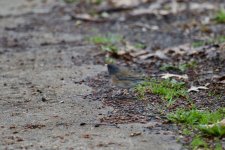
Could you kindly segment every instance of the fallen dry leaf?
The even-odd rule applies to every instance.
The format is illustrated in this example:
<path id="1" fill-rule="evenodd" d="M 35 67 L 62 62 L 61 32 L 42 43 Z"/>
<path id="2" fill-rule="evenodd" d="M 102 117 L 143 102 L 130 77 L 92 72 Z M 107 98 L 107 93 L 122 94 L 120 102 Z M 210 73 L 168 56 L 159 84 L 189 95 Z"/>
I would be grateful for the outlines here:
<path id="1" fill-rule="evenodd" d="M 134 10 L 129 14 L 132 16 L 136 16 L 148 14 L 160 14 L 159 11 L 160 8 L 165 1 L 161 0 L 157 1 L 156 2 L 151 4 L 152 5 L 148 5 L 150 6 L 146 8 L 138 8 Z M 166 11 L 166 14 L 168 14 L 168 11 Z"/>
<path id="2" fill-rule="evenodd" d="M 136 52 L 132 52 L 129 54 L 133 57 L 137 57 L 148 54 L 149 53 L 145 50 L 141 50 Z"/>
<path id="3" fill-rule="evenodd" d="M 205 86 L 196 86 L 198 87 L 194 86 L 191 86 L 188 90 L 188 92 L 193 92 L 191 91 L 198 92 L 200 91 L 198 90 L 205 90 L 210 89 Z"/>
<path id="4" fill-rule="evenodd" d="M 142 28 L 142 31 L 151 30 L 155 31 L 158 30 L 159 30 L 159 26 L 153 25 L 154 26 L 147 25 L 149 24 L 140 23 L 136 23 L 132 25 L 129 26 L 132 28 L 137 27 Z"/>
<path id="5" fill-rule="evenodd" d="M 186 79 L 184 80 L 188 79 L 188 77 L 185 73 L 185 75 L 179 75 L 175 74 L 165 73 L 166 74 L 161 74 L 162 77 L 160 78 L 167 79 L 173 77 L 175 77 L 181 79 Z"/>
<path id="6" fill-rule="evenodd" d="M 139 56 L 139 59 L 143 60 L 148 59 L 152 57 L 155 57 L 163 60 L 170 59 L 161 51 L 157 51 L 153 53 L 151 53 L 144 55 Z"/>
<path id="7" fill-rule="evenodd" d="M 91 14 L 71 14 L 71 17 L 78 20 L 88 21 L 95 22 L 101 22 L 105 20 L 103 19 L 101 19 L 97 16 L 98 17 L 94 16 L 96 17 L 89 15 Z"/>
<path id="8" fill-rule="evenodd" d="M 114 7 L 121 8 L 121 7 L 124 8 L 130 8 L 140 5 L 140 4 L 148 2 L 148 0 L 111 0 L 108 2 L 114 6 Z"/>
<path id="9" fill-rule="evenodd" d="M 131 133 L 130 136 L 131 137 L 138 136 L 142 134 L 141 132 L 133 132 L 135 133 Z"/>

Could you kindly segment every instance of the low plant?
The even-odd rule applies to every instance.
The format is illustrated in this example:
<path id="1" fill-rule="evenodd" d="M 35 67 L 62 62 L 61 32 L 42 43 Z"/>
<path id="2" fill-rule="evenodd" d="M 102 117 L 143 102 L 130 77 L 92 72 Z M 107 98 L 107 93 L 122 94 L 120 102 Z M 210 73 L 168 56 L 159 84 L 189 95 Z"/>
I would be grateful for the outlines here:
<path id="1" fill-rule="evenodd" d="M 217 23 L 225 23 L 225 10 L 223 9 L 222 9 L 218 11 L 215 16 L 215 19 Z"/>
<path id="2" fill-rule="evenodd" d="M 214 38 L 211 38 L 207 40 L 203 41 L 198 41 L 192 42 L 192 47 L 196 48 L 199 47 L 206 45 L 217 44 L 219 44 L 225 42 L 225 36 L 223 35 L 221 35 Z"/>
<path id="3" fill-rule="evenodd" d="M 98 45 L 100 45 L 101 50 L 104 51 L 113 53 L 117 53 L 118 52 L 118 48 L 117 46 L 122 40 L 122 36 L 113 34 L 108 34 L 105 36 L 99 36 L 99 35 L 91 37 L 90 39 L 89 37 L 89 42 L 90 40 L 93 44 Z"/>
<path id="4" fill-rule="evenodd" d="M 169 102 L 169 106 L 176 98 L 181 97 L 187 97 L 187 91 L 185 87 L 184 86 L 184 82 L 179 82 L 175 80 L 167 80 L 157 81 L 153 79 L 152 80 L 144 82 L 143 84 L 139 84 L 135 89 L 135 90 L 137 93 L 139 98 L 143 99 L 145 97 L 146 93 L 151 93 L 156 94 L 162 97 L 162 99 L 164 99 L 168 101 Z"/>
<path id="5" fill-rule="evenodd" d="M 195 68 L 197 65 L 198 64 L 194 61 L 189 61 L 191 62 L 184 63 L 177 65 L 172 65 L 166 64 L 161 67 L 160 66 L 160 70 L 165 71 L 174 71 L 183 73 L 189 69 L 191 68 Z"/>
<path id="6" fill-rule="evenodd" d="M 195 108 L 194 108 L 190 110 L 179 109 L 174 112 L 173 112 L 168 115 L 167 116 L 168 120 L 178 123 L 182 123 L 192 128 L 192 129 L 196 129 L 200 130 L 203 134 L 205 134 L 209 136 L 214 136 L 221 137 L 225 135 L 225 125 L 221 125 L 220 123 L 217 123 L 223 119 L 224 119 L 225 115 L 225 109 L 223 108 L 213 112 L 206 110 L 202 111 Z"/>
<path id="7" fill-rule="evenodd" d="M 200 148 L 208 149 L 206 148 L 208 148 L 208 144 L 203 140 L 204 139 L 199 136 L 195 136 L 197 137 L 194 137 L 190 145 L 191 145 L 192 149 L 196 150 Z"/>

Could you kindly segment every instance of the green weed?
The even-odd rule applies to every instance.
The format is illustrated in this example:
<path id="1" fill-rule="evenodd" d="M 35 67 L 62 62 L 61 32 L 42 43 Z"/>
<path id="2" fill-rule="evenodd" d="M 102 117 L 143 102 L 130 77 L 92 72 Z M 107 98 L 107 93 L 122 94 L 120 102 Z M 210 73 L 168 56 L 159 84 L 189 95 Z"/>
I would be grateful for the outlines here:
<path id="1" fill-rule="evenodd" d="M 89 42 L 90 40 L 93 44 L 100 45 L 101 50 L 104 51 L 110 52 L 112 53 L 116 53 L 118 52 L 118 48 L 117 46 L 122 40 L 122 36 L 112 34 L 108 34 L 105 36 L 99 36 L 99 35 L 91 37 L 90 39 L 89 37 Z"/>
<path id="2" fill-rule="evenodd" d="M 189 125 L 193 125 L 208 124 L 216 123 L 218 121 L 222 120 L 224 116 L 225 110 L 221 109 L 217 111 L 213 112 L 207 111 L 209 110 L 201 111 L 194 108 L 191 110 L 189 110 L 179 109 L 174 112 L 173 112 L 168 115 L 168 119 L 173 122 L 177 122 L 182 123 Z"/>
<path id="3" fill-rule="evenodd" d="M 160 66 L 160 70 L 165 71 L 174 71 L 183 73 L 189 69 L 191 68 L 195 68 L 197 65 L 198 64 L 194 61 L 191 61 L 187 63 L 180 64 L 177 66 L 167 64 L 162 66 L 161 68 Z"/>
<path id="4" fill-rule="evenodd" d="M 197 150 L 198 148 L 202 148 L 203 147 L 205 149 L 209 148 L 208 147 L 207 143 L 199 136 L 197 136 L 192 140 L 191 145 L 192 149 Z"/>
<path id="5" fill-rule="evenodd" d="M 89 38 L 90 41 L 95 44 L 115 44 L 121 41 L 122 40 L 122 36 L 113 34 L 108 34 L 105 36 L 99 36 L 99 35 L 91 37 L 92 38 Z"/>
<path id="6" fill-rule="evenodd" d="M 207 110 L 201 111 L 194 108 L 191 110 L 189 110 L 179 109 L 174 112 L 173 112 L 168 115 L 167 116 L 168 119 L 173 122 L 182 123 L 192 127 L 192 129 L 198 129 L 203 132 L 202 133 L 212 136 L 218 136 L 220 137 L 225 135 L 225 127 L 219 124 L 217 124 L 217 122 L 222 120 L 225 116 L 225 109 L 220 109 L 214 112 L 209 111 Z M 210 124 L 214 124 L 213 126 L 209 127 Z"/>
<path id="7" fill-rule="evenodd" d="M 153 93 L 154 94 L 160 95 L 161 97 L 169 102 L 169 104 L 172 104 L 174 102 L 175 98 L 182 97 L 187 97 L 187 91 L 185 87 L 183 82 L 178 82 L 175 80 L 164 80 L 159 82 L 155 80 L 149 80 L 151 81 L 147 81 L 142 84 L 138 85 L 135 89 L 139 97 L 140 98 L 144 98 L 146 93 L 149 92 Z"/>
<path id="8" fill-rule="evenodd" d="M 145 49 L 146 47 L 144 44 L 140 43 L 136 43 L 134 46 L 135 48 L 140 49 Z"/>
<path id="9" fill-rule="evenodd" d="M 222 150 L 223 149 L 222 144 L 218 141 L 220 140 L 217 140 L 215 146 L 215 150 Z"/>
<path id="10" fill-rule="evenodd" d="M 104 1 L 102 0 L 82 0 L 84 1 L 80 0 L 64 0 L 64 2 L 69 4 L 77 2 L 81 3 L 79 2 L 83 2 L 87 4 L 94 4 L 98 5 L 102 3 Z"/>
<path id="11" fill-rule="evenodd" d="M 220 10 L 216 13 L 215 19 L 217 23 L 225 23 L 225 10 L 222 9 Z"/>
<path id="12" fill-rule="evenodd" d="M 108 52 L 117 53 L 119 49 L 117 46 L 113 45 L 109 45 L 111 44 L 107 45 L 101 45 L 101 50 L 104 51 Z"/>
<path id="13" fill-rule="evenodd" d="M 79 2 L 79 0 L 64 0 L 64 2 L 69 4 L 77 2 Z"/>
<path id="14" fill-rule="evenodd" d="M 192 133 L 192 131 L 186 128 L 185 127 L 182 131 L 182 134 L 187 135 L 191 135 Z"/>
<path id="15" fill-rule="evenodd" d="M 208 135 L 217 136 L 217 137 L 221 137 L 225 135 L 225 126 L 223 125 L 218 124 L 220 123 L 215 123 L 215 124 L 210 126 L 206 125 L 200 125 L 198 128 L 204 133 Z"/>
<path id="16" fill-rule="evenodd" d="M 206 45 L 217 44 L 219 44 L 225 42 L 225 36 L 223 35 L 219 36 L 218 36 L 214 38 L 211 38 L 205 41 L 198 41 L 192 42 L 192 47 L 196 48 L 199 47 Z"/>
<path id="17" fill-rule="evenodd" d="M 114 64 L 116 62 L 115 59 L 114 59 L 111 57 L 106 57 L 105 60 L 105 64 Z"/>
<path id="18" fill-rule="evenodd" d="M 206 45 L 206 42 L 204 41 L 194 41 L 196 42 L 192 42 L 192 47 L 196 48 L 199 47 Z"/>
<path id="19" fill-rule="evenodd" d="M 98 5 L 100 4 L 105 0 L 92 0 L 92 4 L 93 3 Z"/>

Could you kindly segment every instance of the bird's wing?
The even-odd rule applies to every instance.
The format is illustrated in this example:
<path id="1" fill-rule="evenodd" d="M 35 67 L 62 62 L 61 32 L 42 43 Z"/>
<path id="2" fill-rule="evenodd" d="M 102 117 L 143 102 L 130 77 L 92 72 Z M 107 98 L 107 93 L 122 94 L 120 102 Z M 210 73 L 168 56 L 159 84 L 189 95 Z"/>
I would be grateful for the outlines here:
<path id="1" fill-rule="evenodd" d="M 116 77 L 120 80 L 126 81 L 139 82 L 146 80 L 145 79 L 140 77 L 130 76 L 125 76 L 127 77 L 122 76 L 118 76 Z"/>

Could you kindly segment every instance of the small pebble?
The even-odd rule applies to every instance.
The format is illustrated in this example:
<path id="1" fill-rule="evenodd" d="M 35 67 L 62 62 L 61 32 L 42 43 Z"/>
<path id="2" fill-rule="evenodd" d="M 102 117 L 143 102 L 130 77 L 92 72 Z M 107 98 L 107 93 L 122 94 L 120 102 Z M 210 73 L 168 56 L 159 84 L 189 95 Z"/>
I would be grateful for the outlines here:
<path id="1" fill-rule="evenodd" d="M 83 122 L 79 124 L 81 125 L 79 126 L 83 126 L 87 124 Z"/>
<path id="2" fill-rule="evenodd" d="M 44 97 L 43 96 L 41 100 L 43 101 L 41 102 L 46 102 L 48 100 Z"/>
<path id="3" fill-rule="evenodd" d="M 101 125 L 99 124 L 95 124 L 94 127 L 99 127 Z"/>

